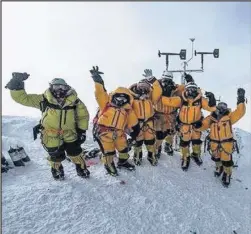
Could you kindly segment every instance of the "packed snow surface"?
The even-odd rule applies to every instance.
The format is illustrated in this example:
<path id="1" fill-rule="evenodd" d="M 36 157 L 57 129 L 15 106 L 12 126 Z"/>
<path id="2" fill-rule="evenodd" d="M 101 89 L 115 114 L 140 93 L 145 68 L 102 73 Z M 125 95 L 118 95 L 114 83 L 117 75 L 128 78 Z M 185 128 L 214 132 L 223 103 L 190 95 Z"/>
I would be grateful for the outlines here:
<path id="1" fill-rule="evenodd" d="M 245 234 L 251 233 L 251 146 L 251 134 L 239 129 L 235 129 L 236 138 L 239 140 L 240 154 L 235 153 L 233 157 L 238 166 L 234 169 L 230 188 L 223 187 L 219 178 L 213 177 L 214 164 L 207 153 L 203 155 L 204 164 L 199 168 L 192 160 L 188 172 L 182 171 L 180 167 L 180 153 L 176 151 L 173 157 L 162 154 L 157 167 L 152 167 L 145 157 L 142 165 L 133 172 L 121 170 L 119 177 L 115 178 L 105 174 L 102 163 L 89 167 L 91 174 L 90 179 L 83 179 L 77 176 L 73 164 L 67 161 L 63 161 L 66 177 L 65 181 L 56 181 L 52 179 L 49 165 L 46 159 L 46 153 L 40 143 L 40 138 L 33 142 L 32 128 L 38 123 L 38 119 L 23 117 L 2 116 L 2 152 L 11 164 L 11 160 L 7 152 L 10 146 L 22 145 L 32 160 L 23 167 L 16 167 L 2 174 L 2 230 L 4 234 L 51 234 L 91 233 L 96 234 L 106 233 L 133 234 L 137 233 L 148 234 L 188 234 L 192 233 L 201 234 L 228 234 L 232 233 Z M 93 142 L 90 129 L 85 146 L 91 148 L 96 146 Z M 120 179 L 124 180 L 126 184 L 120 184 Z"/>

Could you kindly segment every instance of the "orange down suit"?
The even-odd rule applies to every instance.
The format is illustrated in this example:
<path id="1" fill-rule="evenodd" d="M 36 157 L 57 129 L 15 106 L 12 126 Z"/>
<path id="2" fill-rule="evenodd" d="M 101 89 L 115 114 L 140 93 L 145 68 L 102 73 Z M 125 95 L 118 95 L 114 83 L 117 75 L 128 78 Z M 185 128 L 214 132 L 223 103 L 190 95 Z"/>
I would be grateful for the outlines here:
<path id="1" fill-rule="evenodd" d="M 103 153 L 103 161 L 108 164 L 112 162 L 113 157 L 116 153 L 116 149 L 119 153 L 119 159 L 129 159 L 127 139 L 125 131 L 133 127 L 138 124 L 138 120 L 136 115 L 132 108 L 133 98 L 128 89 L 120 87 L 113 92 L 108 95 L 105 90 L 103 85 L 95 82 L 95 96 L 100 110 L 98 116 L 97 124 L 98 128 L 98 142 Z M 112 96 L 117 93 L 126 93 L 130 98 L 130 103 L 123 106 L 119 108 L 112 105 L 111 102 Z"/>
<path id="2" fill-rule="evenodd" d="M 130 87 L 130 91 L 134 98 L 132 106 L 140 124 L 140 132 L 136 140 L 137 141 L 137 145 L 134 149 L 134 153 L 135 155 L 142 154 L 142 147 L 143 143 L 145 143 L 147 150 L 152 153 L 154 158 L 155 150 L 155 140 L 154 119 L 153 121 L 154 113 L 154 109 L 153 104 L 157 102 L 158 101 L 162 93 L 162 89 L 157 79 L 152 85 L 152 87 L 149 98 L 144 100 L 137 98 L 137 94 L 133 92 L 133 87 L 137 86 L 134 84 Z"/>
<path id="3" fill-rule="evenodd" d="M 213 161 L 217 162 L 221 161 L 224 167 L 232 167 L 233 165 L 232 156 L 234 144 L 233 139 L 232 125 L 234 124 L 244 116 L 246 108 L 244 103 L 239 103 L 235 111 L 231 112 L 229 111 L 219 119 L 217 118 L 217 114 L 214 112 L 203 120 L 201 128 L 198 129 L 202 131 L 210 128 L 210 132 L 209 136 L 210 142 L 210 152 L 212 156 Z"/>
<path id="4" fill-rule="evenodd" d="M 192 99 L 185 98 L 185 92 L 182 93 L 181 97 L 172 97 L 170 98 L 166 97 L 162 97 L 162 103 L 165 105 L 175 107 L 179 107 L 180 109 L 179 113 L 180 129 L 179 131 L 181 139 L 180 144 L 182 152 L 182 156 L 184 159 L 190 155 L 189 150 L 189 144 L 192 140 L 193 148 L 193 153 L 200 156 L 201 150 L 201 132 L 195 129 L 193 125 L 195 123 L 202 120 L 203 116 L 202 115 L 201 109 L 203 109 L 211 112 L 216 110 L 216 107 L 210 107 L 208 104 L 208 100 L 202 96 L 200 91 L 196 98 Z"/>
<path id="5" fill-rule="evenodd" d="M 176 107 L 164 105 L 163 101 L 162 103 L 162 99 L 161 97 L 155 105 L 154 104 L 155 114 L 155 121 L 156 139 L 157 137 L 156 144 L 156 149 L 158 149 L 162 143 L 163 139 L 164 139 L 170 144 L 172 144 L 173 140 L 173 136 L 175 133 L 176 117 L 178 108 Z M 176 85 L 176 89 L 172 92 L 171 97 L 180 96 L 181 96 L 183 91 L 184 91 L 185 87 L 184 85 Z"/>

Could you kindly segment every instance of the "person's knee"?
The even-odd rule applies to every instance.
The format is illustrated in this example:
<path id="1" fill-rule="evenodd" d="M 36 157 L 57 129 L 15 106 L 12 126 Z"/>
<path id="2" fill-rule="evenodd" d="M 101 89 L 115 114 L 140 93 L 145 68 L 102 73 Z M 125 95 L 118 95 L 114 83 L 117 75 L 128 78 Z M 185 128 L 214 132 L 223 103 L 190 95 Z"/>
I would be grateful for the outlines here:
<path id="1" fill-rule="evenodd" d="M 157 130 L 156 135 L 157 140 L 162 140 L 166 137 L 165 136 L 164 132 L 160 131 L 158 131 Z"/>
<path id="2" fill-rule="evenodd" d="M 195 139 L 191 140 L 192 144 L 195 145 L 201 145 L 202 143 L 203 142 L 199 139 Z"/>
<path id="3" fill-rule="evenodd" d="M 152 140 L 146 140 L 144 141 L 145 145 L 154 145 L 155 143 L 155 139 L 150 139 Z"/>
<path id="4" fill-rule="evenodd" d="M 46 148 L 47 150 L 48 155 L 47 159 L 50 161 L 55 162 L 60 162 L 64 160 L 65 160 L 66 157 L 65 152 L 63 147 L 52 147 L 50 148 Z"/>
<path id="5" fill-rule="evenodd" d="M 189 146 L 190 142 L 191 141 L 185 141 L 181 139 L 180 142 L 180 147 L 183 147 L 184 148 Z"/>
<path id="6" fill-rule="evenodd" d="M 82 149 L 80 145 L 79 145 L 76 140 L 75 142 L 67 143 L 65 143 L 65 149 L 67 153 L 67 155 L 72 156 L 77 156 L 82 153 Z"/>
<path id="7" fill-rule="evenodd" d="M 141 147 L 142 146 L 144 141 L 142 140 L 138 141 L 137 140 L 136 145 L 137 147 Z"/>
<path id="8" fill-rule="evenodd" d="M 228 161 L 222 161 L 222 165 L 225 167 L 232 167 L 234 164 L 232 159 Z"/>

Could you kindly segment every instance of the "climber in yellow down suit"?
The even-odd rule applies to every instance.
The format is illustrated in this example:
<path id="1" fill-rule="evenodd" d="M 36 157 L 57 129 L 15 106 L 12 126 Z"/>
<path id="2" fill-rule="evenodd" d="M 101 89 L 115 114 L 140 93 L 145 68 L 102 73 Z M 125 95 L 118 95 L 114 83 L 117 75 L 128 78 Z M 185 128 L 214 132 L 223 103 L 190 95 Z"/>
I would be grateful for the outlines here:
<path id="1" fill-rule="evenodd" d="M 95 126 L 95 136 L 103 154 L 103 161 L 108 174 L 115 176 L 119 174 L 118 173 L 114 161 L 114 157 L 116 154 L 116 150 L 118 151 L 119 155 L 117 166 L 119 168 L 125 168 L 129 170 L 134 170 L 135 166 L 128 162 L 129 155 L 128 152 L 128 146 L 126 133 L 129 133 L 134 143 L 135 143 L 136 138 L 139 133 L 140 129 L 137 117 L 135 113 L 132 108 L 133 98 L 128 89 L 126 88 L 120 87 L 115 90 L 108 95 L 108 94 L 104 86 L 104 81 L 100 75 L 104 72 L 100 72 L 97 67 L 90 70 L 93 79 L 95 83 L 95 95 L 97 102 L 99 106 L 99 111 L 97 116 L 97 120 Z"/>
<path id="2" fill-rule="evenodd" d="M 196 127 L 200 127 L 202 123 L 203 118 L 201 109 L 203 109 L 211 112 L 216 110 L 216 101 L 214 96 L 212 92 L 207 92 L 206 95 L 209 99 L 209 100 L 202 96 L 201 92 L 197 85 L 193 82 L 186 83 L 186 85 L 181 97 L 172 97 L 162 96 L 162 103 L 167 106 L 178 107 L 180 108 L 177 121 L 178 121 L 180 138 L 180 145 L 182 156 L 182 161 L 181 166 L 183 170 L 187 170 L 189 166 L 190 162 L 190 155 L 189 146 L 191 141 L 193 151 L 191 156 L 198 165 L 202 165 L 201 152 L 201 145 L 202 141 L 200 140 L 201 136 L 201 132 L 195 129 Z"/>

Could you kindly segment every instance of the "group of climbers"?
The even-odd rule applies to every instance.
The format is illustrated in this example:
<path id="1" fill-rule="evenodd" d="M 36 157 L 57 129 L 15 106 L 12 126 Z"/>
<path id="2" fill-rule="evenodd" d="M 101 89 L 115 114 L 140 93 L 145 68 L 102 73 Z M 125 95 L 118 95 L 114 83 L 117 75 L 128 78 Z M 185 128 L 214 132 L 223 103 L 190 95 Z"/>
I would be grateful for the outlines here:
<path id="1" fill-rule="evenodd" d="M 180 137 L 181 161 L 181 168 L 186 171 L 189 167 L 191 157 L 197 165 L 202 165 L 201 152 L 201 132 L 209 128 L 210 152 L 212 159 L 216 164 L 215 176 L 220 176 L 223 172 L 222 179 L 223 185 L 229 186 L 231 177 L 233 162 L 232 158 L 234 139 L 233 140 L 232 124 L 236 123 L 245 113 L 245 89 L 239 88 L 237 94 L 237 110 L 231 111 L 225 102 L 217 103 L 213 93 L 207 91 L 204 98 L 200 89 L 196 84 L 192 76 L 188 74 L 184 76 L 186 84 L 174 84 L 172 72 L 164 71 L 160 79 L 155 78 L 150 69 L 144 70 L 143 79 L 127 88 L 119 87 L 112 92 L 108 94 L 101 76 L 103 72 L 99 71 L 98 67 L 93 67 L 90 72 L 95 85 L 95 95 L 99 108 L 94 120 L 93 136 L 98 143 L 102 152 L 102 161 L 107 172 L 112 175 L 118 175 L 117 168 L 125 168 L 129 170 L 135 170 L 135 166 L 128 161 L 129 153 L 128 136 L 130 136 L 134 151 L 133 160 L 135 165 L 140 166 L 143 158 L 142 146 L 145 145 L 147 150 L 147 159 L 152 166 L 156 166 L 161 155 L 163 141 L 165 142 L 164 151 L 169 155 L 173 155 L 173 141 L 175 133 Z M 64 179 L 64 171 L 61 163 L 65 158 L 65 151 L 76 166 L 77 175 L 85 178 L 89 177 L 90 173 L 86 166 L 81 144 L 85 142 L 86 134 L 89 123 L 89 114 L 85 105 L 78 97 L 77 92 L 61 78 L 53 78 L 49 88 L 42 95 L 32 94 L 27 94 L 24 88 L 24 82 L 30 74 L 15 72 L 6 87 L 11 90 L 11 96 L 17 102 L 23 105 L 41 109 L 42 117 L 39 126 L 42 144 L 47 152 L 52 174 L 55 179 Z M 203 115 L 202 109 L 211 112 L 205 119 Z M 114 159 L 118 151 L 118 161 L 116 166 Z M 193 147 L 190 154 L 190 143 Z"/>

